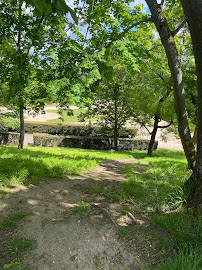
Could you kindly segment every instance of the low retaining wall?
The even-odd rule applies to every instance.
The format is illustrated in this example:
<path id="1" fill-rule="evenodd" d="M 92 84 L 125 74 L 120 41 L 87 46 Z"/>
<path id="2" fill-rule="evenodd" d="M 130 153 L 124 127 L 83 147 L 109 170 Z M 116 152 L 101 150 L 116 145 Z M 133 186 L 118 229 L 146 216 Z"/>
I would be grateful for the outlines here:
<path id="1" fill-rule="evenodd" d="M 89 149 L 104 150 L 108 150 L 113 149 L 113 139 L 105 137 L 102 138 L 98 137 L 71 136 L 58 136 L 41 133 L 40 134 L 36 133 L 38 134 L 34 134 L 34 146 L 51 147 L 63 147 L 78 148 Z M 119 150 L 148 150 L 149 140 L 143 139 L 126 139 L 120 138 L 118 144 Z M 18 145 L 19 139 L 19 133 L 0 133 L 0 145 Z M 155 141 L 154 150 L 156 150 L 158 145 L 158 141 Z"/>
<path id="2" fill-rule="evenodd" d="M 90 137 L 76 136 L 59 136 L 40 134 L 34 134 L 34 144 L 35 146 L 56 147 L 65 147 L 80 148 L 87 149 L 108 150 L 113 149 L 113 139 L 107 138 Z M 129 139 L 119 139 L 118 146 L 119 150 L 148 150 L 149 140 Z M 158 145 L 158 141 L 155 141 L 154 150 L 156 150 Z"/>
<path id="3" fill-rule="evenodd" d="M 20 137 L 19 133 L 1 133 L 0 136 L 0 145 L 10 145 L 8 144 L 14 145 L 18 145 L 19 141 L 19 137 Z"/>

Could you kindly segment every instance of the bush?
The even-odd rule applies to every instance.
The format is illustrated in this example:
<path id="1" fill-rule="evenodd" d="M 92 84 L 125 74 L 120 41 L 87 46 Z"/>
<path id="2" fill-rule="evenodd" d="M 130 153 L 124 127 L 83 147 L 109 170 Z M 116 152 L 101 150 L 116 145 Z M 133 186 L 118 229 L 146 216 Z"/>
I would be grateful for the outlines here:
<path id="1" fill-rule="evenodd" d="M 87 149 L 108 150 L 113 149 L 113 139 L 105 137 L 99 137 L 77 136 L 57 136 L 41 134 L 34 134 L 34 146 L 39 146 L 60 147 L 65 147 L 80 148 Z M 131 150 L 135 149 L 140 150 L 147 150 L 148 148 L 149 140 L 124 139 L 120 139 L 119 142 L 118 146 L 120 150 Z M 155 149 L 157 149 L 157 147 L 158 143 L 156 141 L 155 143 Z"/>
<path id="2" fill-rule="evenodd" d="M 136 136 L 137 132 L 137 128 L 128 128 L 122 127 L 119 132 L 119 138 L 130 138 L 128 137 L 132 138 Z M 111 127 L 105 126 L 100 126 L 102 127 L 97 127 L 97 133 L 99 136 L 110 137 L 108 138 L 113 138 L 113 129 Z"/>
<path id="3" fill-rule="evenodd" d="M 78 136 L 82 136 L 103 137 L 111 138 L 113 137 L 113 133 L 111 128 L 105 128 L 96 126 L 86 125 L 88 126 L 81 125 L 77 126 L 57 125 L 45 123 L 29 122 L 25 122 L 25 133 L 45 133 L 53 135 L 57 135 Z M 20 132 L 20 126 L 19 121 L 1 121 L 0 124 L 0 133 L 9 132 Z M 136 128 L 129 128 L 131 129 L 122 128 L 120 131 L 120 138 L 128 138 L 129 136 L 134 137 L 136 136 L 137 130 Z"/>
<path id="4" fill-rule="evenodd" d="M 4 120 L 0 121 L 0 131 L 1 133 L 8 132 L 19 132 L 20 128 L 20 125 L 18 121 L 9 121 Z"/>

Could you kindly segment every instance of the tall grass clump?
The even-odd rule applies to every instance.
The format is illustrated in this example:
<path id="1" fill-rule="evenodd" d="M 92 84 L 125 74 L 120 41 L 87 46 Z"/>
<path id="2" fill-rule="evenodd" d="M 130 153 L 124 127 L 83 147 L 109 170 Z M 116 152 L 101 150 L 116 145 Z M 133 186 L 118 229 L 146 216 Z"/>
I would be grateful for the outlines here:
<path id="1" fill-rule="evenodd" d="M 163 262 L 153 269 L 154 270 L 197 270 L 202 269 L 202 256 L 200 256 L 202 250 L 201 248 L 197 248 L 190 246 L 192 247 L 184 248 L 180 248 L 180 250 L 179 251 L 174 253 L 174 256 L 169 258 L 169 259 L 164 262 Z"/>
<path id="2" fill-rule="evenodd" d="M 185 158 L 183 153 L 179 151 L 158 150 L 154 153 L 153 157 L 147 157 L 141 160 L 140 160 L 139 164 L 130 164 L 126 165 L 125 170 L 125 174 L 128 182 L 124 183 L 123 187 L 123 191 L 128 193 L 133 199 L 137 199 L 137 193 L 140 194 L 140 201 L 147 205 L 156 209 L 169 210 L 173 210 L 178 208 L 183 205 L 186 201 L 186 197 L 183 192 L 182 187 L 183 183 L 187 180 L 191 172 L 187 170 L 187 166 Z M 127 190 L 130 190 L 130 192 L 137 187 L 133 194 L 129 194 Z"/>

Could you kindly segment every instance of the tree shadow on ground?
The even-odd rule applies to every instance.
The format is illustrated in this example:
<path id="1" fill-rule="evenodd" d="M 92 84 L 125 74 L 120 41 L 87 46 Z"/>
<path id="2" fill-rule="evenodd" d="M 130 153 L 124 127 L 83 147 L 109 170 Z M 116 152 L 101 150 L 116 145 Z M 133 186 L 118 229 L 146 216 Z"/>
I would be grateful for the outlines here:
<path id="1" fill-rule="evenodd" d="M 46 178 L 63 178 L 68 175 L 72 175 L 79 174 L 81 171 L 93 168 L 94 167 L 99 164 L 100 159 L 95 157 L 92 158 L 87 155 L 79 157 L 80 156 L 45 153 L 41 151 L 32 151 L 28 149 L 21 151 L 14 147 L 10 147 L 4 148 L 3 146 L 0 150 L 0 165 L 1 163 L 0 172 L 0 184 L 6 186 L 19 183 L 35 183 L 39 180 Z"/>

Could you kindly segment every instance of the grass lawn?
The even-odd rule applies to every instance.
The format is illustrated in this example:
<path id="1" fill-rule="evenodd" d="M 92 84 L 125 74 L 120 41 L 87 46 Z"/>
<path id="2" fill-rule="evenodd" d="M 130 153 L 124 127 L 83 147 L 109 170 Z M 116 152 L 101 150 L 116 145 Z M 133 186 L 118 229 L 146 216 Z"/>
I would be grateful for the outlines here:
<path id="1" fill-rule="evenodd" d="M 65 124 L 79 122 L 78 117 L 81 112 L 85 112 L 87 110 L 83 109 L 74 109 L 73 111 L 73 115 L 71 116 L 67 115 L 67 113 L 68 112 L 64 111 L 63 110 L 62 117 L 64 120 L 63 122 L 62 119 L 55 119 L 47 120 L 47 122 L 52 122 Z M 92 121 L 90 122 L 94 122 L 98 120 L 98 117 L 93 118 L 87 119 L 86 120 L 87 122 Z M 56 113 L 58 111 L 56 110 L 46 110 L 46 112 Z"/>
<path id="2" fill-rule="evenodd" d="M 26 147 L 21 151 L 18 150 L 17 147 L 11 146 L 0 146 L 0 187 L 10 186 L 14 184 L 23 183 L 23 184 L 30 183 L 34 183 L 41 179 L 48 178 L 63 178 L 69 175 L 79 174 L 82 171 L 91 169 L 97 166 L 102 159 L 129 158 L 135 157 L 133 156 L 138 154 L 138 152 L 135 154 L 134 152 L 126 151 L 115 152 L 111 151 L 99 151 L 79 149 L 57 148 Z M 140 153 L 139 155 L 144 155 L 146 154 Z"/>

